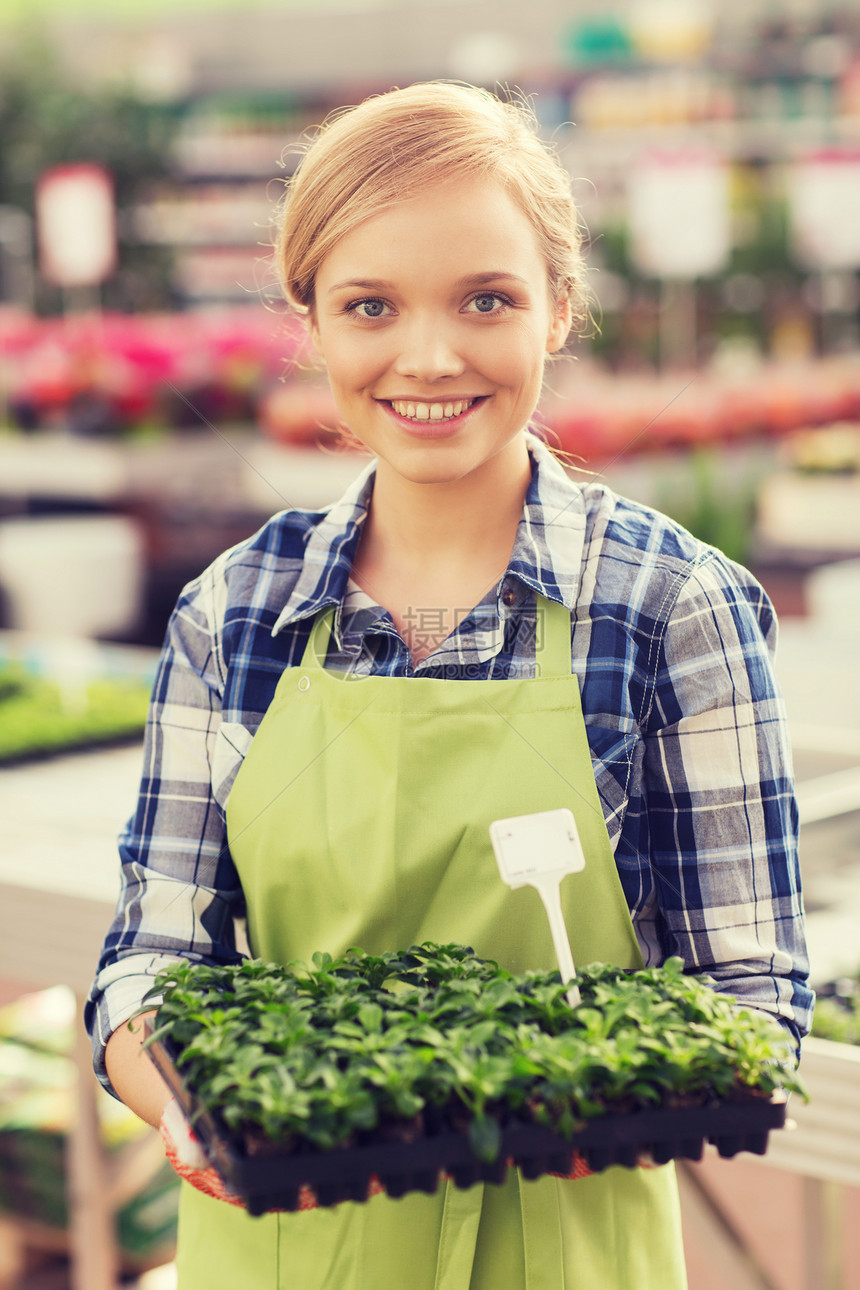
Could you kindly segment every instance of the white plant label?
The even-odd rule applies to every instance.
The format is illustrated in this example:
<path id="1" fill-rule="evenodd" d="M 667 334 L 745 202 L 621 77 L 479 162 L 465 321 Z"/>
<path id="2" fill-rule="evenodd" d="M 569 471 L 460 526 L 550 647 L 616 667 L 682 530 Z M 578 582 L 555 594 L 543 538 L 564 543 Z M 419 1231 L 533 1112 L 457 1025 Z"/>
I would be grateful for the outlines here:
<path id="1" fill-rule="evenodd" d="M 568 808 L 554 810 L 497 820 L 490 825 L 490 836 L 502 880 L 514 890 L 528 884 L 538 891 L 545 908 L 562 979 L 566 984 L 575 980 L 575 968 L 560 901 L 560 881 L 568 874 L 579 872 L 585 868 L 585 858 L 573 815 Z M 574 983 L 568 992 L 568 1001 L 575 1007 L 580 1001 L 579 991 Z"/>

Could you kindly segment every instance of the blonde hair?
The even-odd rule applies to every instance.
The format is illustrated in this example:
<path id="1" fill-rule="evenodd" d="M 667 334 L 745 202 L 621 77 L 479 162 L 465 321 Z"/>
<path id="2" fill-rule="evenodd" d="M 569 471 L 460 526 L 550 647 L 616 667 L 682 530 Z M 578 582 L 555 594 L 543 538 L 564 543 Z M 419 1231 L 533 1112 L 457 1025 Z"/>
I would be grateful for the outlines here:
<path id="1" fill-rule="evenodd" d="M 311 140 L 288 186 L 274 252 L 286 300 L 301 313 L 313 312 L 316 273 L 328 253 L 343 236 L 382 209 L 419 194 L 429 183 L 461 175 L 481 175 L 501 182 L 535 227 L 547 266 L 550 293 L 555 301 L 569 298 L 574 320 L 581 323 L 587 314 L 582 235 L 568 175 L 555 153 L 537 136 L 537 122 L 529 106 L 521 99 L 507 104 L 485 90 L 458 83 L 430 82 L 393 90 L 331 114 Z"/>

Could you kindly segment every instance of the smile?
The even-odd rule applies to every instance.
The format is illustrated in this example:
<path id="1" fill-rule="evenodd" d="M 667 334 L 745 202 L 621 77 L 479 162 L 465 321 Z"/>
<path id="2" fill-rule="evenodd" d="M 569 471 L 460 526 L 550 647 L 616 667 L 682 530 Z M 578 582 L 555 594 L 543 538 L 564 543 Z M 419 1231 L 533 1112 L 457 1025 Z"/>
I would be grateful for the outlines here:
<path id="1" fill-rule="evenodd" d="M 406 419 L 418 422 L 442 422 L 456 418 L 472 407 L 477 399 L 466 399 L 444 403 L 431 403 L 404 401 L 400 400 L 390 402 L 393 409 L 398 415 Z"/>

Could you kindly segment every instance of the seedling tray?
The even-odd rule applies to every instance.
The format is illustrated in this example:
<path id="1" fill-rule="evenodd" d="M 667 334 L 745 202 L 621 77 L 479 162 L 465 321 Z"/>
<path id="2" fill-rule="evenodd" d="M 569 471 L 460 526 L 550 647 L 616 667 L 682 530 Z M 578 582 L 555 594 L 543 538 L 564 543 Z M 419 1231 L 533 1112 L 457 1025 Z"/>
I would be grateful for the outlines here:
<path id="1" fill-rule="evenodd" d="M 190 1094 L 176 1069 L 170 1046 L 156 1039 L 146 1049 L 190 1120 L 196 1134 L 227 1186 L 241 1197 L 252 1216 L 275 1210 L 298 1210 L 302 1188 L 310 1188 L 320 1206 L 368 1199 L 374 1178 L 393 1199 L 414 1191 L 435 1193 L 443 1174 L 450 1176 L 458 1187 L 467 1188 L 478 1182 L 502 1183 L 510 1160 L 519 1166 L 527 1180 L 549 1173 L 570 1173 L 574 1149 L 595 1173 L 614 1165 L 633 1167 L 644 1152 L 658 1165 L 674 1159 L 701 1159 L 706 1143 L 712 1143 L 724 1159 L 744 1151 L 764 1155 L 770 1130 L 785 1126 L 787 1099 L 783 1092 L 747 1101 L 715 1101 L 703 1106 L 636 1111 L 628 1114 L 606 1115 L 589 1123 L 568 1140 L 543 1127 L 516 1123 L 503 1128 L 501 1152 L 493 1164 L 484 1163 L 474 1155 L 466 1134 L 451 1132 L 428 1135 L 408 1144 L 380 1142 L 323 1152 L 307 1149 L 281 1153 L 248 1154 L 246 1145 Z M 146 1021 L 146 1033 L 152 1034 L 151 1021 Z"/>

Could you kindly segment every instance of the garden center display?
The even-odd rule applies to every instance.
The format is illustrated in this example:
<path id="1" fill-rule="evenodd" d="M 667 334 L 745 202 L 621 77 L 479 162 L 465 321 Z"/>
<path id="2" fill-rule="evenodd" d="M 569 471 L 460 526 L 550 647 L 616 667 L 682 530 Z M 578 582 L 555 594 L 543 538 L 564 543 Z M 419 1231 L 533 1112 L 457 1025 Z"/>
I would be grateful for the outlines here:
<path id="1" fill-rule="evenodd" d="M 855 973 L 819 986 L 816 991 L 817 997 L 812 1033 L 816 1038 L 846 1045 L 860 1046 L 860 968 Z"/>
<path id="2" fill-rule="evenodd" d="M 699 1158 L 708 1140 L 726 1157 L 743 1150 L 764 1153 L 769 1130 L 783 1125 L 788 1091 L 803 1093 L 788 1040 L 772 1020 L 712 990 L 706 978 L 684 975 L 681 960 L 632 971 L 594 963 L 578 973 L 582 1004 L 572 1009 L 558 972 L 534 971 L 515 976 L 461 946 L 427 944 L 374 957 L 353 949 L 338 959 L 316 953 L 312 966 L 267 964 L 255 959 L 220 967 L 182 962 L 160 973 L 150 998 L 162 1000 L 145 1042 L 225 1180 L 253 1213 L 299 1207 L 309 1187 L 320 1205 L 367 1198 L 380 1183 L 392 1197 L 414 1190 L 434 1191 L 444 1171 L 459 1185 L 501 1180 L 510 1159 L 529 1177 L 570 1172 L 575 1152 L 595 1172 L 615 1163 L 633 1167 L 644 1152 L 659 1164 L 676 1157 Z"/>
<path id="3" fill-rule="evenodd" d="M 137 740 L 142 736 L 149 699 L 149 681 L 130 677 L 94 677 L 65 690 L 60 683 L 49 678 L 31 675 L 21 664 L 0 662 L 0 763 L 28 759 L 65 751 Z"/>

